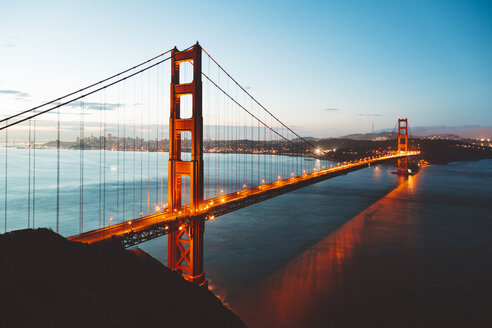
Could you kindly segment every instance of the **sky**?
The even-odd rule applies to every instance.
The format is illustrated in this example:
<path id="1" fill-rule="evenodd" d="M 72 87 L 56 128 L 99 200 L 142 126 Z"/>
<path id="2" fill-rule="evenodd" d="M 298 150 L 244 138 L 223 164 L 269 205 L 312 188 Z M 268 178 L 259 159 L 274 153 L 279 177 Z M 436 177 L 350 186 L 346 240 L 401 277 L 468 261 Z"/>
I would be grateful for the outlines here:
<path id="1" fill-rule="evenodd" d="M 399 117 L 408 117 L 410 126 L 492 126 L 492 1 L 187 1 L 182 3 L 174 1 L 12 1 L 0 0 L 0 115 L 15 113 L 104 78 L 163 52 L 175 46 L 183 50 L 197 41 L 208 51 L 267 108 L 283 121 L 304 136 L 329 137 L 361 132 L 370 132 L 373 124 L 375 130 L 392 129 Z"/>

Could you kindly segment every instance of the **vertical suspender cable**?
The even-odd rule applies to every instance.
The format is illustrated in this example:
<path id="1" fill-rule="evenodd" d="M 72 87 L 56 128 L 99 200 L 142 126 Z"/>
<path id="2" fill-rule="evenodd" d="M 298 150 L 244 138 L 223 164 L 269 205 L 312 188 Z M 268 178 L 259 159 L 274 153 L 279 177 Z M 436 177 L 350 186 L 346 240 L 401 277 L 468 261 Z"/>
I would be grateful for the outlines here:
<path id="1" fill-rule="evenodd" d="M 29 120 L 28 143 L 28 187 L 27 208 L 27 213 L 28 211 L 27 219 L 27 223 L 28 223 L 27 227 L 30 228 L 31 205 L 31 150 L 32 146 L 31 133 L 31 120 Z"/>
<path id="2" fill-rule="evenodd" d="M 161 162 L 160 169 L 161 174 L 160 177 L 160 199 L 161 207 L 165 206 L 164 205 L 163 198 L 163 187 L 164 165 L 164 124 L 165 116 L 163 113 L 162 118 L 161 130 L 160 153 Z M 162 97 L 161 100 L 160 104 L 164 105 L 164 95 L 163 88 L 159 87 L 159 93 L 160 91 Z M 164 74 L 163 69 L 164 65 L 161 65 L 161 78 L 163 82 L 163 76 Z M 161 84 L 164 85 L 164 83 Z M 156 109 L 159 110 L 159 108 Z"/>
<path id="3" fill-rule="evenodd" d="M 216 89 L 216 94 L 214 98 L 215 102 L 215 107 L 214 105 L 215 113 L 215 157 L 214 155 L 215 163 L 215 195 L 216 197 L 219 193 L 219 178 L 218 173 L 219 175 L 218 162 L 218 119 L 219 115 L 218 108 L 218 101 L 219 91 L 220 90 Z"/>
<path id="4" fill-rule="evenodd" d="M 141 101 L 140 101 L 142 108 L 141 106 L 140 119 L 140 216 L 143 216 L 143 151 L 144 147 L 143 140 L 143 120 L 144 98 L 143 94 L 144 86 L 144 76 L 142 73 L 141 78 L 141 90 L 140 95 Z"/>
<path id="5" fill-rule="evenodd" d="M 4 193 L 4 214 L 5 212 L 4 221 L 4 232 L 7 232 L 8 204 L 8 128 L 5 128 L 5 172 Z M 8 125 L 8 120 L 6 120 L 4 125 Z"/>
<path id="6" fill-rule="evenodd" d="M 35 206 L 36 192 L 35 194 L 36 188 L 36 121 L 34 118 L 33 123 L 33 173 L 32 194 L 32 227 L 35 228 Z"/>
<path id="7" fill-rule="evenodd" d="M 56 201 L 56 232 L 59 233 L 59 229 L 60 207 L 60 109 L 57 109 L 57 144 L 56 142 L 57 148 L 57 182 Z"/>
<path id="8" fill-rule="evenodd" d="M 107 128 L 106 122 L 107 118 L 106 113 L 106 88 L 104 91 L 104 104 L 105 108 L 104 113 L 104 141 L 103 148 L 104 146 L 103 159 L 103 164 L 104 162 L 103 169 L 103 203 L 102 222 L 102 226 L 106 225 L 105 224 L 106 216 L 106 156 L 107 136 L 107 132 L 106 128 Z M 118 103 L 117 106 L 119 105 Z"/>
<path id="9" fill-rule="evenodd" d="M 80 181 L 79 200 L 79 233 L 82 233 L 83 229 L 83 194 L 84 174 L 83 170 L 84 170 L 84 117 L 84 98 L 81 103 L 80 124 L 79 148 L 79 177 Z"/>
<path id="10" fill-rule="evenodd" d="M 205 161 L 204 159 L 204 164 L 206 169 L 207 174 L 206 175 L 205 199 L 207 199 L 211 198 L 210 195 L 210 161 Z M 206 91 L 207 98 L 206 105 L 207 103 L 206 112 L 209 116 L 210 114 L 210 84 L 206 82 L 206 86 L 207 92 Z M 210 149 L 210 124 L 210 116 L 207 117 L 207 122 L 206 122 L 208 126 L 207 132 L 208 142 L 208 149 Z M 210 60 L 208 57 L 207 68 L 207 73 L 210 74 Z M 207 159 L 210 159 L 210 156 L 207 156 Z M 205 159 L 205 151 L 204 153 L 204 157 Z M 210 155 L 210 153 L 207 154 Z"/>
<path id="11" fill-rule="evenodd" d="M 159 99 L 159 83 L 158 66 L 155 72 L 156 76 L 156 100 L 154 106 L 154 111 L 156 114 L 155 126 L 156 128 L 156 140 L 155 149 L 153 153 L 155 158 L 155 165 L 156 163 L 155 170 L 156 173 L 155 178 L 155 202 L 156 206 L 160 209 L 162 204 L 159 204 L 159 184 L 158 180 L 159 176 L 159 155 L 158 157 L 159 151 L 159 114 L 158 107 Z"/>
<path id="12" fill-rule="evenodd" d="M 125 219 L 126 215 L 126 151 L 127 153 L 126 144 L 126 117 L 127 111 L 126 96 L 126 79 L 123 83 L 123 102 L 124 106 L 123 115 L 123 154 L 122 152 L 123 158 L 123 168 L 122 177 L 123 189 L 122 210 L 122 216 L 121 221 L 122 223 Z M 118 220 L 117 223 L 119 222 Z"/>
<path id="13" fill-rule="evenodd" d="M 135 218 L 135 189 L 136 167 L 136 106 L 135 108 L 136 100 L 136 83 L 134 78 L 133 80 L 133 102 L 132 106 L 133 110 L 133 120 L 132 124 L 133 126 L 133 145 L 132 149 L 133 153 L 133 164 L 132 169 L 133 167 L 132 186 L 133 186 L 132 191 L 132 216 L 134 220 Z"/>
<path id="14" fill-rule="evenodd" d="M 102 119 L 103 113 L 101 113 L 105 110 L 105 106 L 104 104 L 102 110 L 103 111 L 99 110 L 99 178 L 98 191 L 99 201 L 98 212 L 99 224 L 99 228 L 101 228 L 102 214 Z M 101 94 L 99 100 L 101 104 Z"/>
<path id="15" fill-rule="evenodd" d="M 150 117 L 150 89 L 149 91 L 150 83 L 150 73 L 148 70 L 147 72 L 148 79 L 147 84 L 147 96 L 148 100 L 147 105 L 147 155 L 147 215 L 151 214 L 150 213 L 150 130 L 151 126 Z"/>
<path id="16" fill-rule="evenodd" d="M 117 169 L 116 173 L 117 177 L 117 183 L 116 216 L 116 221 L 118 222 L 119 216 L 119 212 L 120 206 L 119 207 L 120 200 L 119 202 L 120 194 L 120 150 L 121 152 L 120 145 L 120 111 L 123 109 L 118 109 L 117 118 Z M 117 94 L 118 104 L 120 104 L 120 84 L 118 84 L 117 90 Z M 111 224 L 110 220 L 108 224 Z"/>

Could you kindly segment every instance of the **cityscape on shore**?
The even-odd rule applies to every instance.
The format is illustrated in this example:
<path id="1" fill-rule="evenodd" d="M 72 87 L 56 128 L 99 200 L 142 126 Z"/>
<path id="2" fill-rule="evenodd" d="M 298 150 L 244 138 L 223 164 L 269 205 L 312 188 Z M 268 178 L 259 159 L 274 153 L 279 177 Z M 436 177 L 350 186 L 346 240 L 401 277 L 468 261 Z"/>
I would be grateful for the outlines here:
<path id="1" fill-rule="evenodd" d="M 301 154 L 308 158 L 314 158 L 327 159 L 338 162 L 350 161 L 360 158 L 382 155 L 396 150 L 396 135 L 385 132 L 376 134 L 360 134 L 337 138 L 307 138 L 311 145 L 298 139 L 286 140 L 251 140 L 247 139 L 235 140 L 222 140 L 204 139 L 203 146 L 205 153 L 224 153 L 285 155 L 295 156 Z M 425 158 L 431 163 L 445 163 L 463 160 L 476 160 L 488 158 L 492 158 L 492 142 L 490 138 L 463 138 L 456 135 L 442 134 L 438 134 L 425 137 L 414 137 L 409 140 L 409 147 L 413 150 L 420 150 Z M 118 137 L 108 133 L 107 137 L 101 136 L 93 136 L 82 138 L 77 137 L 75 141 L 59 141 L 53 140 L 41 143 L 19 143 L 13 147 L 20 148 L 51 149 L 55 148 L 77 150 L 97 150 L 116 151 L 169 152 L 169 139 L 147 139 L 136 137 Z M 182 152 L 190 152 L 191 140 L 182 138 Z"/>

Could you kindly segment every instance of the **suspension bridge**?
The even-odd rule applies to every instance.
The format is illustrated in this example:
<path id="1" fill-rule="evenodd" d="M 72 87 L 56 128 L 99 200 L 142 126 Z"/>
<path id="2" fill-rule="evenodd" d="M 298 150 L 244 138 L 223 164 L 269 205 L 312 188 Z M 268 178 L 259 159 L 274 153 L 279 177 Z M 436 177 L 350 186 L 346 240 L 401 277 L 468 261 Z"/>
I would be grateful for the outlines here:
<path id="1" fill-rule="evenodd" d="M 408 174 L 408 157 L 417 156 L 419 152 L 408 150 L 408 123 L 405 118 L 398 121 L 398 139 L 394 149 L 378 150 L 370 156 L 349 162 L 335 163 L 329 150 L 321 149 L 286 125 L 254 97 L 205 50 L 198 43 L 182 51 L 175 48 L 126 70 L 83 88 L 37 106 L 8 116 L 0 121 L 3 144 L 3 194 L 4 232 L 24 228 L 49 227 L 73 241 L 93 243 L 111 239 L 120 240 L 126 248 L 164 235 L 168 236 L 168 267 L 180 272 L 184 278 L 198 285 L 206 285 L 203 263 L 203 243 L 205 222 L 239 209 L 318 182 L 386 161 L 398 161 L 398 174 Z"/>

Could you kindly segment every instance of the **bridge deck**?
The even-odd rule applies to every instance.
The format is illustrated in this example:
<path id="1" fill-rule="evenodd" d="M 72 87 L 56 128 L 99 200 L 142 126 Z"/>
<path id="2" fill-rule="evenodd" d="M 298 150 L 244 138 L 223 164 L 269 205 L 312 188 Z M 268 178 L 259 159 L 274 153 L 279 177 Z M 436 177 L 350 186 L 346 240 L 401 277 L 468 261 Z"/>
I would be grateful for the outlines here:
<path id="1" fill-rule="evenodd" d="M 416 156 L 420 152 L 408 152 L 403 154 L 393 154 L 359 161 L 285 179 L 214 198 L 205 201 L 200 209 L 192 214 L 190 206 L 183 207 L 181 211 L 164 211 L 133 220 L 116 224 L 77 235 L 68 237 L 69 240 L 89 243 L 93 243 L 111 239 L 120 239 L 125 246 L 129 247 L 158 237 L 178 229 L 183 225 L 188 223 L 192 217 L 201 216 L 208 220 L 216 217 L 265 200 L 336 176 L 342 175 L 370 166 L 371 164 L 410 156 Z"/>

